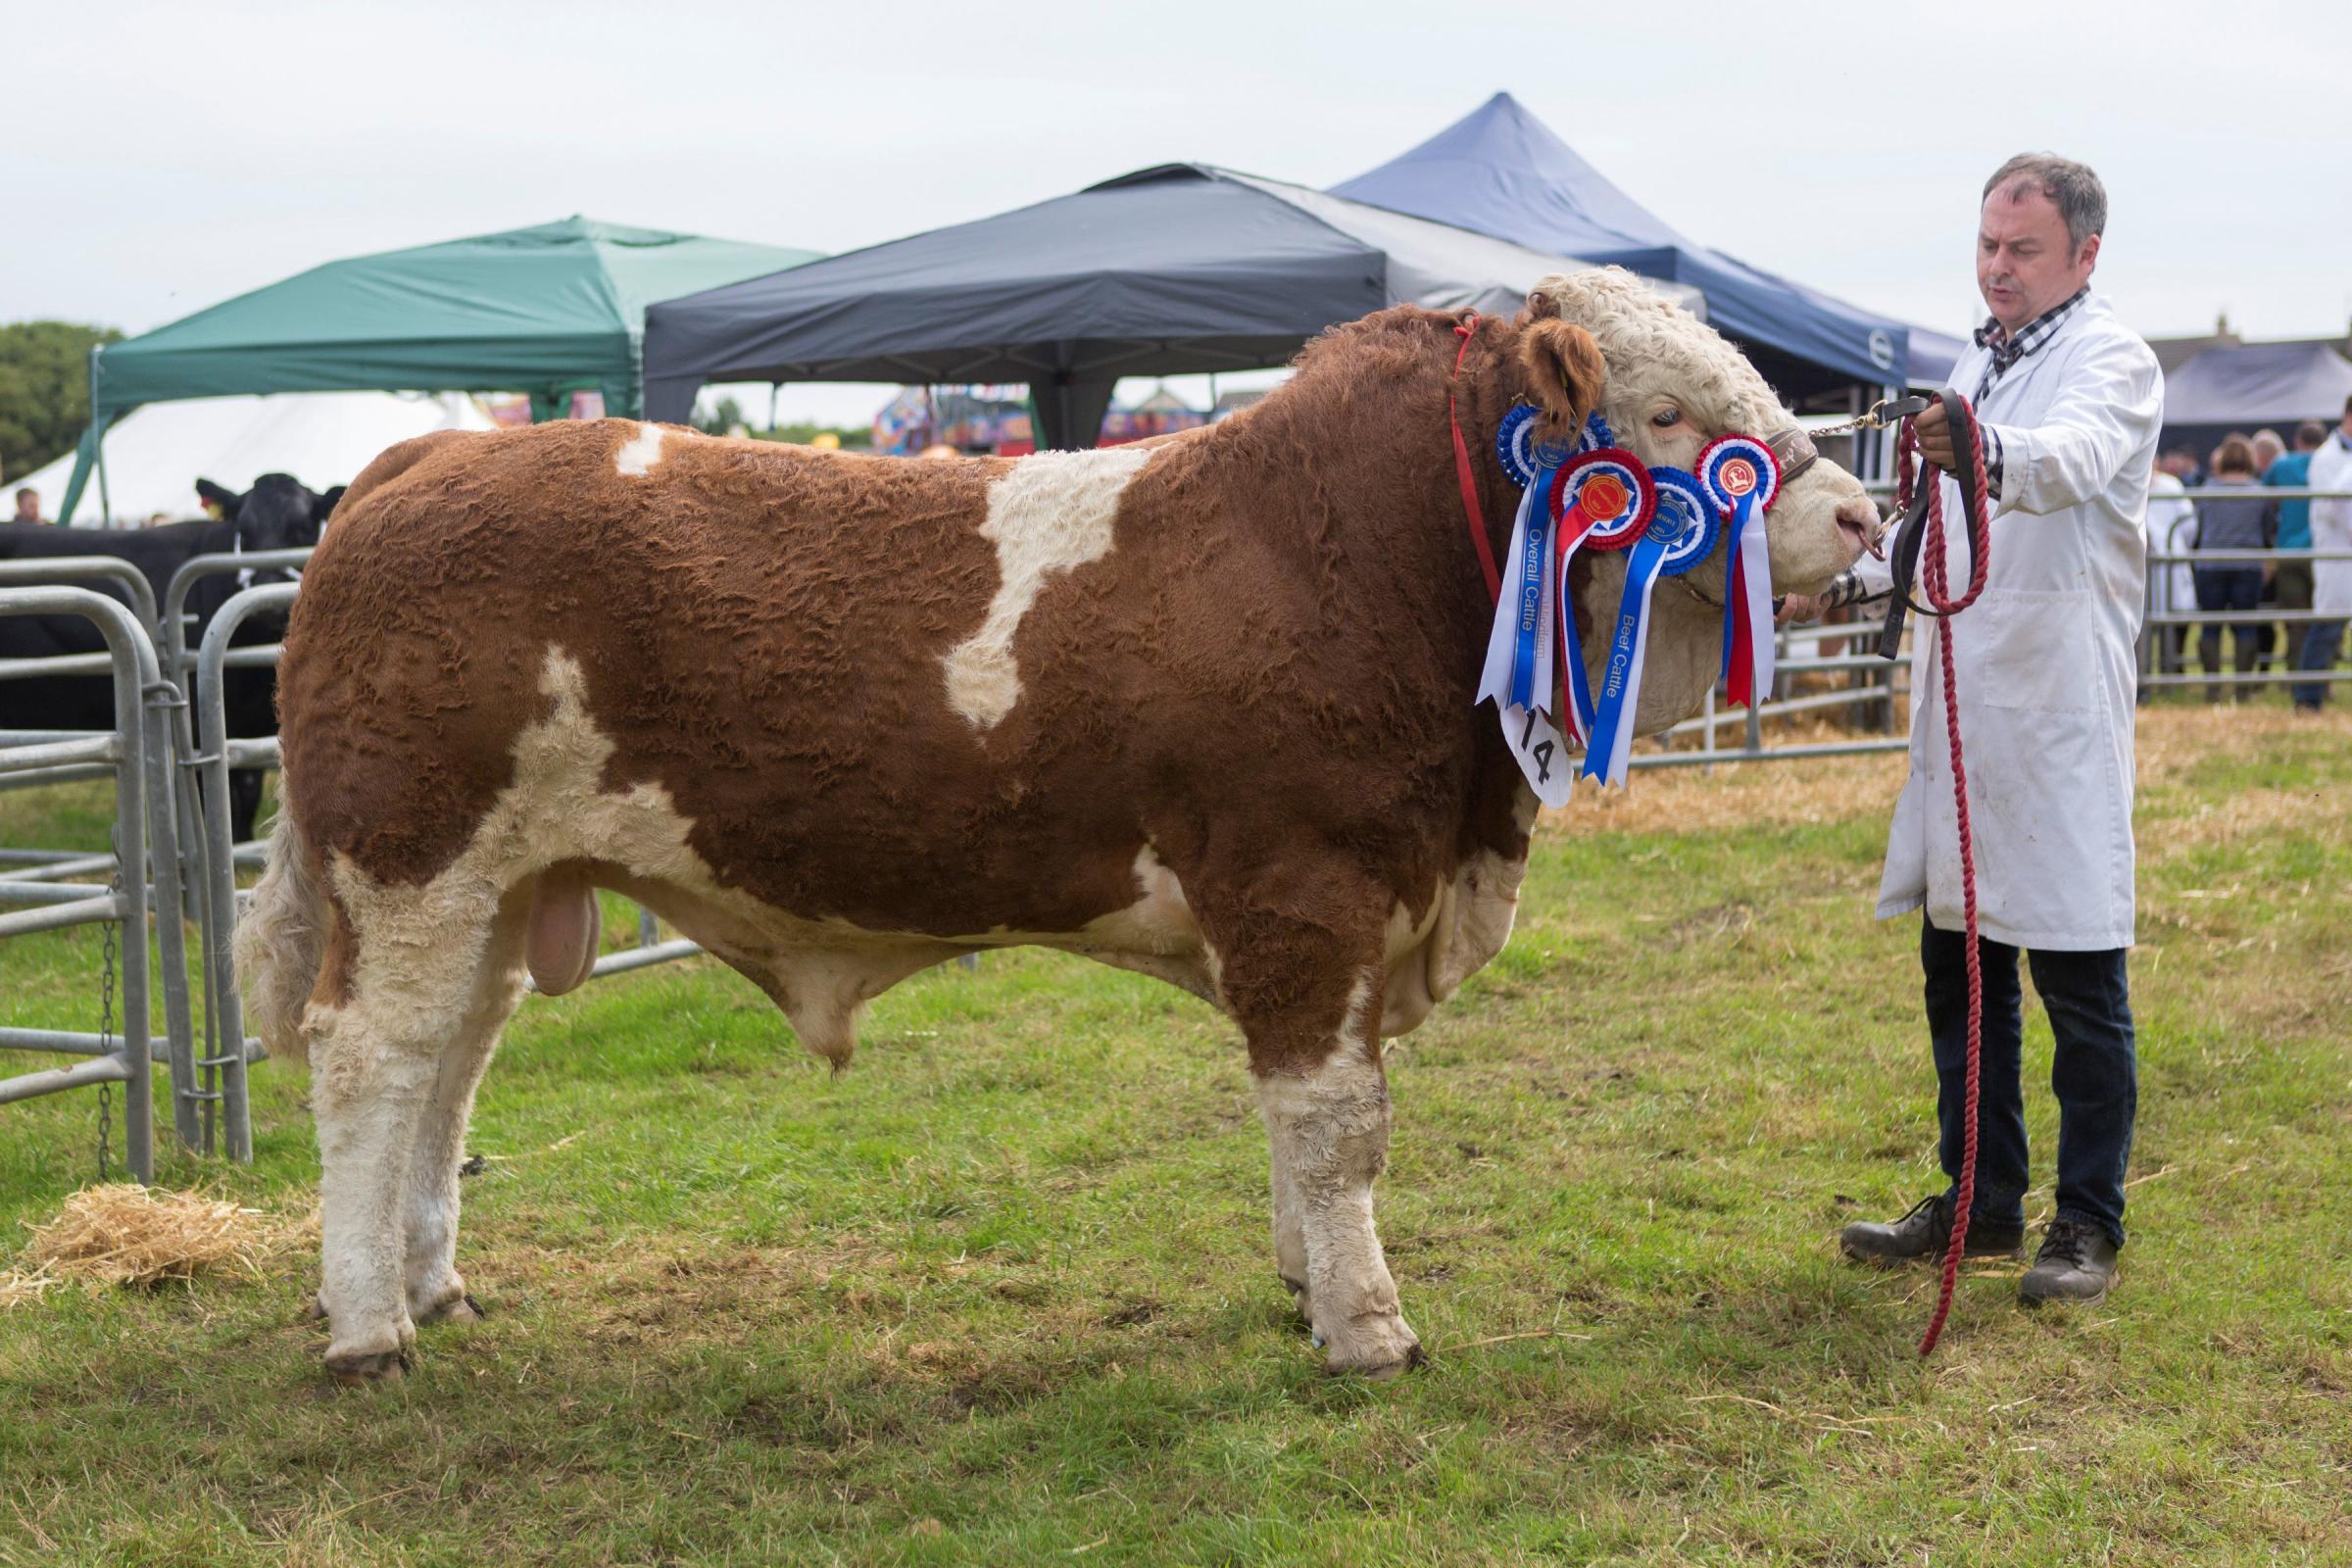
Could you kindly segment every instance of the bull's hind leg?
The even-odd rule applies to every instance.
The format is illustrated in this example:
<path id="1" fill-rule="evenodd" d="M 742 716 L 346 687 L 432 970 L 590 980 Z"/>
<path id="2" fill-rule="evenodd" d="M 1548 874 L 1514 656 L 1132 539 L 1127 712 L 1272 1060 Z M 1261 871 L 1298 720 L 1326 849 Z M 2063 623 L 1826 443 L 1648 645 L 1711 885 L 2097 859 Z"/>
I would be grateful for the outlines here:
<path id="1" fill-rule="evenodd" d="M 456 1033 L 442 1049 L 434 1083 L 419 1117 L 407 1182 L 405 1274 L 407 1306 L 415 1324 L 470 1319 L 480 1314 L 455 1263 L 461 1200 L 459 1173 L 475 1091 L 496 1048 L 500 1031 L 523 996 L 525 933 L 529 911 L 526 890 L 517 889 L 503 904 L 475 972 L 470 1004 Z"/>
<path id="2" fill-rule="evenodd" d="M 313 1072 L 312 1100 L 321 1157 L 322 1272 L 319 1298 L 331 1323 L 327 1369 L 340 1381 L 361 1382 L 398 1370 L 415 1336 L 415 1304 L 432 1309 L 450 1284 L 464 1297 L 449 1261 L 455 1238 L 454 1156 L 442 1175 L 443 1152 L 462 1143 L 462 1114 L 499 1029 L 519 992 L 514 979 L 522 927 L 494 888 L 452 877 L 418 888 L 377 889 L 343 883 L 324 962 L 303 1028 Z M 426 1211 L 421 1250 L 411 1244 L 419 1207 Z M 420 1292 L 412 1290 L 412 1268 L 421 1260 Z"/>
<path id="3" fill-rule="evenodd" d="M 1389 1376 L 1422 1359 L 1417 1339 L 1400 1314 L 1397 1294 L 1374 1227 L 1372 1184 L 1385 1166 L 1392 1115 L 1377 1041 L 1382 976 L 1378 966 L 1361 967 L 1349 985 L 1348 966 L 1325 968 L 1309 961 L 1308 970 L 1337 983 L 1298 982 L 1297 974 L 1252 976 L 1248 965 L 1228 961 L 1223 978 L 1227 999 L 1249 1035 L 1253 1076 L 1270 1142 L 1276 1263 L 1299 1307 L 1325 1345 L 1331 1370 Z"/>

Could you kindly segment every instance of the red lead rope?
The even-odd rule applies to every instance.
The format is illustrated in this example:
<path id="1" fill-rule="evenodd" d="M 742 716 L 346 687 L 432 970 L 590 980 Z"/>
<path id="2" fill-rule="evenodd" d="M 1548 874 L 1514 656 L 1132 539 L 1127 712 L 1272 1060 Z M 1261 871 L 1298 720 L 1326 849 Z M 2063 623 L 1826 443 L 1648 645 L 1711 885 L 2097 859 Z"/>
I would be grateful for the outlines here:
<path id="1" fill-rule="evenodd" d="M 1967 1053 L 1963 1162 L 1936 1307 L 1918 1349 L 1923 1357 L 1934 1350 L 1949 1314 L 1973 1206 L 1979 1127 L 1982 982 L 1972 833 L 1964 760 L 1956 709 L 1956 688 L 1948 624 L 1937 632 L 1942 696 L 1950 757 L 1963 882 L 1968 1001 Z M 1949 597 L 1940 480 L 1931 473 L 1922 573 L 1925 608 L 1945 618 L 1974 604 L 1985 586 L 1989 553 L 1989 527 L 1986 513 L 1987 483 L 1981 443 L 1971 430 L 1967 443 L 1974 467 L 1975 514 L 1966 519 L 1971 549 L 1971 574 L 1966 592 L 1956 600 Z M 1898 511 L 1907 508 L 1915 477 L 1916 433 L 1912 422 L 1905 422 L 1898 444 Z"/>
<path id="2" fill-rule="evenodd" d="M 1474 472 L 1456 415 L 1454 391 L 1448 386 L 1448 416 L 1455 466 L 1472 541 L 1492 601 L 1499 598 L 1499 572 L 1488 539 Z M 1482 323 L 1479 314 L 1472 310 L 1454 328 L 1461 341 L 1452 377 L 1456 381 L 1471 341 Z"/>

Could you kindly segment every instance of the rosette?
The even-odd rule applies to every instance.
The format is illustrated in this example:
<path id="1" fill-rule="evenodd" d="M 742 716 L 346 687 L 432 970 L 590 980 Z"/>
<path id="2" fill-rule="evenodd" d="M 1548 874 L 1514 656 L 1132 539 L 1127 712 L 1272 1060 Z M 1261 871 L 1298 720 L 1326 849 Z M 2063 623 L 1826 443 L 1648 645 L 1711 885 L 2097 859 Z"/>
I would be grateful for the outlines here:
<path id="1" fill-rule="evenodd" d="M 1778 461 L 1766 443 L 1735 433 L 1718 439 L 1701 452 L 1697 472 L 1712 509 L 1725 519 L 1732 539 L 1727 563 L 1726 612 L 1722 673 L 1729 702 L 1753 705 L 1772 689 L 1776 661 L 1765 513 L 1777 497 L 1780 475 Z"/>
<path id="2" fill-rule="evenodd" d="M 1562 654 L 1562 694 L 1556 708 L 1567 735 L 1582 746 L 1592 731 L 1594 710 L 1568 580 L 1574 552 L 1584 544 L 1610 550 L 1632 542 L 1650 522 L 1658 500 L 1650 472 L 1632 452 L 1604 447 L 1576 457 L 1563 472 L 1563 489 L 1569 498 L 1555 555 L 1554 579 Z"/>
<path id="3" fill-rule="evenodd" d="M 1521 404 L 1512 408 L 1499 423 L 1496 439 L 1496 459 L 1513 483 L 1525 490 L 1544 469 L 1560 467 L 1579 448 L 1567 442 L 1540 443 L 1535 437 L 1535 426 L 1541 413 L 1533 405 Z"/>
<path id="4" fill-rule="evenodd" d="M 1655 493 L 1652 516 L 1632 547 L 1618 614 L 1608 648 L 1602 682 L 1581 774 L 1608 783 L 1624 783 L 1644 667 L 1653 590 L 1661 576 L 1684 574 L 1711 555 L 1720 526 L 1696 476 L 1682 469 L 1654 468 L 1647 471 Z"/>

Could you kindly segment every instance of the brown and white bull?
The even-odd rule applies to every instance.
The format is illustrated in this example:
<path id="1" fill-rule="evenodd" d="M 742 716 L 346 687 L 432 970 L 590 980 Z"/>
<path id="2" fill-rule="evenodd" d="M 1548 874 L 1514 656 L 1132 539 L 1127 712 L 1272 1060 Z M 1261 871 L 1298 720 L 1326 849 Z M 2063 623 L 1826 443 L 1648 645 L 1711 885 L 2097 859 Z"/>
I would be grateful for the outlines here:
<path id="1" fill-rule="evenodd" d="M 429 436 L 388 450 L 352 485 L 294 609 L 280 679 L 286 803 L 237 953 L 256 1026 L 274 1054 L 308 1057 L 321 1155 L 327 1366 L 347 1382 L 397 1371 L 419 1323 L 473 1314 L 455 1257 L 460 1161 L 472 1095 L 528 973 L 549 993 L 579 985 L 596 952 L 595 888 L 638 899 L 764 989 L 815 1054 L 846 1065 L 861 1008 L 898 980 L 984 948 L 1041 944 L 1165 979 L 1238 1022 L 1271 1142 L 1275 1262 L 1335 1368 L 1389 1373 L 1419 1357 L 1372 1223 L 1392 1119 L 1379 1042 L 1409 1029 L 1501 949 L 1511 929 L 1536 803 L 1475 693 L 1492 612 L 1451 459 L 1447 400 L 1456 402 L 1497 556 L 1517 499 L 1490 455 L 1500 416 L 1524 400 L 1568 433 L 1596 406 L 1646 462 L 1687 466 L 1720 432 L 1771 435 L 1791 423 L 1760 376 L 1718 335 L 1620 271 L 1546 279 L 1515 320 L 1483 322 L 1456 373 L 1456 317 L 1399 307 L 1334 330 L 1305 350 L 1289 384 L 1226 423 L 1153 444 L 1018 459 L 918 464 L 829 454 L 617 420 Z M 1812 592 L 1853 560 L 1877 515 L 1857 482 L 1825 462 L 1788 482 L 1769 518 L 1775 588 Z M 1721 556 L 1661 589 L 1638 728 L 1652 733 L 1695 710 L 1718 669 Z M 1578 558 L 1581 625 L 1606 623 L 1624 565 L 1589 552 Z"/>

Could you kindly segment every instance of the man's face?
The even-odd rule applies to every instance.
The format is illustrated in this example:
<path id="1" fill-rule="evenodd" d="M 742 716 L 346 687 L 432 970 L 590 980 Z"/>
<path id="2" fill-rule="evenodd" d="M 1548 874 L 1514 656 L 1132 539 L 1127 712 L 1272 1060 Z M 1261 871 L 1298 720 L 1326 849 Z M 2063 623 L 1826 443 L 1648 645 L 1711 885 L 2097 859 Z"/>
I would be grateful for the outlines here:
<path id="1" fill-rule="evenodd" d="M 35 522 L 39 520 L 37 494 L 27 491 L 18 495 L 16 499 L 16 520 L 23 522 Z"/>
<path id="2" fill-rule="evenodd" d="M 2030 182 L 2018 181 L 1994 190 L 1982 207 L 1977 267 L 1980 290 L 1994 320 L 2009 331 L 2016 331 L 2078 291 L 2092 273 L 2101 236 L 2088 236 L 2079 252 L 2073 251 L 2063 218 L 2056 204 Z"/>

